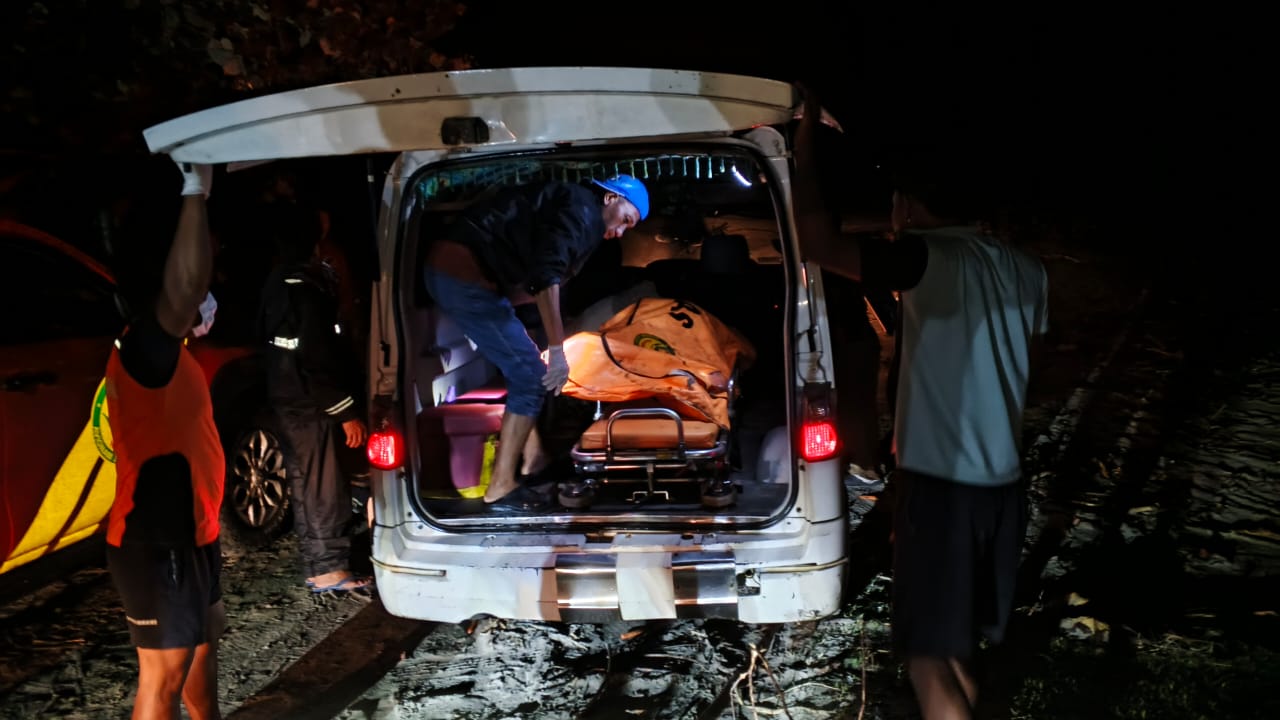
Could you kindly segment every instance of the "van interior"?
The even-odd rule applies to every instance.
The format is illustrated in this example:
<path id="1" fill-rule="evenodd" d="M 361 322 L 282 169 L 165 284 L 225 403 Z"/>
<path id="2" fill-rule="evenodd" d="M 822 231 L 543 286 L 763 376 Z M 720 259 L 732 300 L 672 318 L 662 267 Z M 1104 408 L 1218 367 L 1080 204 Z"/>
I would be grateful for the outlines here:
<path id="1" fill-rule="evenodd" d="M 411 181 L 398 266 L 406 416 L 407 464 L 422 513 L 444 522 L 478 518 L 548 522 L 550 516 L 571 522 L 603 517 L 615 520 L 700 519 L 715 524 L 772 518 L 785 509 L 792 490 L 789 382 L 793 260 L 783 248 L 771 177 L 752 154 L 732 144 L 613 155 L 575 151 L 482 158 L 427 167 Z M 546 507 L 520 511 L 484 503 L 483 495 L 492 467 L 505 399 L 504 378 L 431 300 L 422 280 L 425 251 L 462 209 L 496 185 L 551 180 L 583 182 L 627 172 L 645 182 L 650 194 L 651 214 L 619 240 L 605 240 L 561 292 L 571 379 L 562 394 L 548 397 L 536 426 L 552 465 L 524 482 L 550 498 Z M 546 349 L 535 304 L 515 306 L 531 337 Z M 682 333 L 711 328 L 690 342 Z"/>

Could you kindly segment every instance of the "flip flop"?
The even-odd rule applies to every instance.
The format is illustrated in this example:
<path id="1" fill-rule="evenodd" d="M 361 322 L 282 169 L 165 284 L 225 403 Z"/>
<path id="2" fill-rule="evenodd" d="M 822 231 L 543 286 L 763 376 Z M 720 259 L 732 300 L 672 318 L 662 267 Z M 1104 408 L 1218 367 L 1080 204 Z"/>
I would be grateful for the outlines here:
<path id="1" fill-rule="evenodd" d="M 344 593 L 369 589 L 368 588 L 373 584 L 370 578 L 351 575 L 338 582 L 331 585 L 323 586 L 319 586 L 308 580 L 307 584 L 313 594 L 336 593 Z"/>
<path id="2" fill-rule="evenodd" d="M 487 504 L 492 508 L 506 510 L 516 509 L 521 510 L 538 510 L 546 507 L 550 502 L 550 498 L 521 484 L 516 489 L 499 499 Z"/>

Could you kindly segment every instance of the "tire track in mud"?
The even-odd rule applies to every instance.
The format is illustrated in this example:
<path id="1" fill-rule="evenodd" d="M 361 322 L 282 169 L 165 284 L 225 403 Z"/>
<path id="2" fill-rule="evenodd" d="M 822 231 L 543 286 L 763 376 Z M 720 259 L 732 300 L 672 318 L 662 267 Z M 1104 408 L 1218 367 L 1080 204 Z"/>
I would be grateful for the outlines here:
<path id="1" fill-rule="evenodd" d="M 1090 380 L 1092 397 L 1072 421 L 1073 431 L 1051 439 L 1041 438 L 1029 455 L 1028 467 L 1032 474 L 1032 521 L 1019 582 L 1019 605 L 1009 630 L 1010 642 L 992 652 L 994 713 L 1005 711 L 1016 678 L 1034 675 L 1046 662 L 1051 641 L 1064 633 L 1107 646 L 1117 657 L 1131 653 L 1130 645 L 1142 637 L 1189 629 L 1195 603 L 1212 598 L 1211 624 L 1225 628 L 1218 612 L 1253 594 L 1195 583 L 1192 576 L 1199 560 L 1222 564 L 1223 557 L 1204 549 L 1197 536 L 1222 537 L 1219 514 L 1234 506 L 1256 526 L 1263 518 L 1249 492 L 1208 494 L 1205 487 L 1231 485 L 1205 468 L 1257 466 L 1267 455 L 1258 453 L 1257 438 L 1240 435 L 1234 416 L 1222 409 L 1236 407 L 1242 384 L 1226 380 L 1236 363 L 1248 361 L 1248 344 L 1215 329 L 1213 308 L 1179 293 L 1150 301 L 1109 365 Z M 1262 425 L 1280 420 L 1279 393 L 1269 402 L 1247 404 L 1241 412 Z M 1239 442 L 1211 443 L 1204 427 L 1211 415 L 1218 418 L 1220 435 Z M 1273 513 L 1269 513 L 1259 538 L 1278 539 Z M 1276 502 L 1276 490 L 1267 481 L 1260 497 Z M 1261 376 L 1274 376 L 1274 361 Z M 1278 567 L 1272 555 L 1271 573 Z"/>
<path id="2" fill-rule="evenodd" d="M 1135 309 L 1138 315 L 1117 337 L 1106 357 L 1093 369 L 1043 435 L 1039 436 L 1027 452 L 1023 467 L 1029 478 L 1029 508 L 1028 547 L 1020 570 L 1019 587 L 1024 593 L 1041 590 L 1042 579 L 1061 577 L 1083 560 L 1079 549 L 1097 546 L 1106 533 L 1117 528 L 1116 517 L 1137 506 L 1144 482 L 1150 477 L 1167 437 L 1165 426 L 1176 412 L 1172 385 L 1183 355 L 1178 350 L 1157 349 L 1151 338 L 1175 335 L 1170 319 L 1156 316 L 1145 292 Z"/>
<path id="3" fill-rule="evenodd" d="M 744 627 L 730 621 L 710 621 L 691 623 L 672 622 L 648 623 L 642 631 L 644 640 L 628 648 L 626 652 L 611 658 L 600 691 L 574 716 L 580 720 L 607 720 L 621 716 L 647 718 L 681 718 L 694 716 L 701 706 L 714 703 L 721 695 L 728 677 L 737 675 L 745 665 L 750 641 L 744 634 Z M 771 627 L 758 631 L 760 643 L 773 633 Z"/>
<path id="4" fill-rule="evenodd" d="M 1180 627 L 1192 632 L 1219 632 L 1228 637 L 1241 637 L 1273 644 L 1280 642 L 1280 624 L 1274 619 L 1280 600 L 1280 493 L 1280 394 L 1280 342 L 1274 333 L 1280 310 L 1273 304 L 1253 307 L 1254 315 L 1236 317 L 1225 323 L 1233 341 L 1219 352 L 1207 353 L 1211 359 L 1208 387 L 1197 400 L 1201 411 L 1197 420 L 1180 429 L 1178 441 L 1164 459 L 1170 486 L 1181 489 L 1181 503 L 1161 506 L 1156 527 L 1170 526 L 1179 530 L 1171 542 L 1185 578 L 1183 588 L 1185 616 Z"/>
<path id="5" fill-rule="evenodd" d="M 471 720 L 524 717 L 596 720 L 624 717 L 670 720 L 719 716 L 719 708 L 731 700 L 728 688 L 751 667 L 752 648 L 766 644 L 777 628 L 749 626 L 726 620 L 682 620 L 599 625 L 517 622 L 485 619 L 467 626 L 441 625 L 385 678 L 337 717 L 352 720 L 427 718 L 445 717 Z"/>
<path id="6" fill-rule="evenodd" d="M 1277 495 L 1271 481 L 1277 466 L 1268 448 L 1277 442 L 1269 430 L 1280 418 L 1280 394 L 1269 384 L 1278 374 L 1275 351 L 1235 337 L 1224 337 L 1213 332 L 1213 312 L 1199 303 L 1174 299 L 1152 307 L 1141 319 L 1109 378 L 1099 381 L 1101 393 L 1060 458 L 1032 457 L 1041 468 L 1035 486 L 1044 493 L 1044 505 L 1060 513 L 1067 523 L 1041 522 L 1038 542 L 1054 552 L 1045 565 L 1028 564 L 1027 571 L 1040 570 L 1046 579 L 1062 578 L 1087 565 L 1089 573 L 1074 572 L 1071 582 L 1092 584 L 1114 611 L 1136 611 L 1153 621 L 1167 603 L 1160 595 L 1181 593 L 1183 572 L 1240 576 L 1275 574 L 1277 565 L 1274 506 Z M 1234 529 L 1250 531 L 1258 540 L 1215 554 L 1196 538 L 1222 539 Z M 1062 525 L 1063 533 L 1048 531 Z"/>

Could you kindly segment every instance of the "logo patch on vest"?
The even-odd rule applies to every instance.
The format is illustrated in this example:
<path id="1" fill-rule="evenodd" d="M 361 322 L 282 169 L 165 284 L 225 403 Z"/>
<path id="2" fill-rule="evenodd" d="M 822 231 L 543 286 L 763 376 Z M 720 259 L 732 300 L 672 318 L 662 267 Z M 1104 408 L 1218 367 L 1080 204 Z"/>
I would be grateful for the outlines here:
<path id="1" fill-rule="evenodd" d="M 113 448 L 113 440 L 110 427 L 106 401 L 107 397 L 106 382 L 105 378 L 100 384 L 93 401 L 91 413 L 91 430 L 96 449 L 102 458 L 108 462 L 115 463 L 116 459 L 116 454 Z"/>

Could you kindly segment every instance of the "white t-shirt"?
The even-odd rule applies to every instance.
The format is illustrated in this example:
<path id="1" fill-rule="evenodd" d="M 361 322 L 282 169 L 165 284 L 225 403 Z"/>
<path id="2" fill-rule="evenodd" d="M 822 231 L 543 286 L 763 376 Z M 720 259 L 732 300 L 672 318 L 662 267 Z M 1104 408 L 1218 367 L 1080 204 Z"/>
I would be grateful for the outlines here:
<path id="1" fill-rule="evenodd" d="M 895 423 L 896 460 L 901 468 L 967 484 L 993 486 L 1016 482 L 1021 474 L 1021 426 L 1029 373 L 1031 337 L 1047 332 L 1047 276 L 1042 263 L 1035 257 L 969 227 L 945 227 L 921 233 L 928 249 L 927 267 L 917 286 L 902 293 L 902 348 Z"/>

